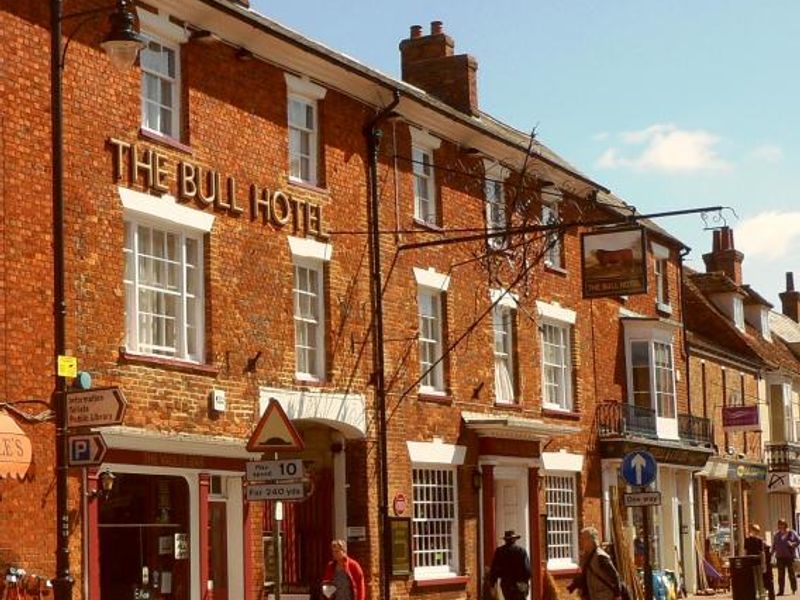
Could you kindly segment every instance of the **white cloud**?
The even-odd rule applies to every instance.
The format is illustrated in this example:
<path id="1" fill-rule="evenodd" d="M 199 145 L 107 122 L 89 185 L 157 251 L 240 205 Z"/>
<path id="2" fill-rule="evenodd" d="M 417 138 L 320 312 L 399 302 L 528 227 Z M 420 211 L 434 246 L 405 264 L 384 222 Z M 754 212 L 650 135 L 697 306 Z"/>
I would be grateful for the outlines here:
<path id="1" fill-rule="evenodd" d="M 718 136 L 704 130 L 683 130 L 672 124 L 655 124 L 641 130 L 620 133 L 619 138 L 624 146 L 637 146 L 641 148 L 630 148 L 630 153 L 624 153 L 617 147 L 608 148 L 597 161 L 597 166 L 601 168 L 630 168 L 644 171 L 689 172 L 729 169 L 731 165 L 717 154 L 716 148 L 720 140 Z"/>
<path id="2" fill-rule="evenodd" d="M 610 136 L 610 132 L 598 132 L 593 135 L 591 139 L 594 141 L 603 141 L 607 140 Z"/>
<path id="3" fill-rule="evenodd" d="M 783 152 L 780 146 L 772 144 L 764 144 L 754 148 L 750 153 L 750 158 L 770 163 L 775 163 L 780 162 L 783 158 Z"/>
<path id="4" fill-rule="evenodd" d="M 736 246 L 748 257 L 762 257 L 768 260 L 780 259 L 795 255 L 800 245 L 800 212 L 789 212 L 769 211 L 758 214 L 743 221 L 735 228 Z"/>

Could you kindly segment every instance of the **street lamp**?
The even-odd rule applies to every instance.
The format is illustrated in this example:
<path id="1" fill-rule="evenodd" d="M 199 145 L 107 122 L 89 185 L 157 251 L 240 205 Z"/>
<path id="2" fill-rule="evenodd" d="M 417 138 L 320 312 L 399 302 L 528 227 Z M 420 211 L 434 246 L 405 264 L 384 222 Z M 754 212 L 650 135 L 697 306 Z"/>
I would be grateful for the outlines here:
<path id="1" fill-rule="evenodd" d="M 135 8 L 130 0 L 116 0 L 115 5 L 66 15 L 63 14 L 63 0 L 51 0 L 51 42 L 50 53 L 52 161 L 53 228 L 54 318 L 54 365 L 66 351 L 66 323 L 64 225 L 63 104 L 62 78 L 66 51 L 69 43 L 62 49 L 62 22 L 67 19 L 79 17 L 88 17 L 110 11 L 110 31 L 102 45 L 116 69 L 128 68 L 135 62 L 138 51 L 145 43 L 136 29 Z M 54 580 L 55 600 L 71 600 L 73 579 L 70 572 L 68 492 L 68 433 L 66 425 L 67 405 L 67 380 L 56 372 L 53 402 L 56 416 L 56 522 L 57 529 L 56 552 L 56 576 Z"/>

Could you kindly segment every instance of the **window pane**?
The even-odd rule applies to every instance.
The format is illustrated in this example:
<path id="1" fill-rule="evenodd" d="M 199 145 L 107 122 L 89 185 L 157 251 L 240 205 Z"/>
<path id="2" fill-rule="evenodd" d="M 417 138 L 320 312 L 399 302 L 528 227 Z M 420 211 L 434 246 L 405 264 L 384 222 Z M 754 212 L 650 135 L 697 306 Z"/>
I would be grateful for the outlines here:
<path id="1" fill-rule="evenodd" d="M 456 534 L 456 495 L 454 471 L 449 469 L 412 468 L 412 532 L 413 560 L 415 568 L 428 567 L 437 567 L 456 572 L 455 551 L 457 541 Z"/>
<path id="2" fill-rule="evenodd" d="M 295 344 L 296 372 L 303 375 L 318 378 L 322 377 L 323 357 L 321 320 L 323 312 L 322 296 L 320 288 L 321 270 L 302 266 L 295 266 L 294 310 L 295 328 Z"/>
<path id="3" fill-rule="evenodd" d="M 577 563 L 576 506 L 577 506 L 576 479 L 574 475 L 563 476 L 547 475 L 545 479 L 545 491 L 547 514 L 547 556 L 548 560 Z"/>

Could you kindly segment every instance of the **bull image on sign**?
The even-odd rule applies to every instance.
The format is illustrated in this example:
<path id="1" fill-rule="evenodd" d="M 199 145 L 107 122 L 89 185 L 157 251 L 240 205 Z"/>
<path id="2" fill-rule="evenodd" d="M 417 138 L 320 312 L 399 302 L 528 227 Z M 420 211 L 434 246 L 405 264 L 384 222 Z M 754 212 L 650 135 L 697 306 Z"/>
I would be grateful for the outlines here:
<path id="1" fill-rule="evenodd" d="M 647 277 L 645 239 L 644 229 L 640 227 L 584 233 L 581 237 L 582 254 L 583 294 L 586 298 L 641 294 L 647 293 Z"/>

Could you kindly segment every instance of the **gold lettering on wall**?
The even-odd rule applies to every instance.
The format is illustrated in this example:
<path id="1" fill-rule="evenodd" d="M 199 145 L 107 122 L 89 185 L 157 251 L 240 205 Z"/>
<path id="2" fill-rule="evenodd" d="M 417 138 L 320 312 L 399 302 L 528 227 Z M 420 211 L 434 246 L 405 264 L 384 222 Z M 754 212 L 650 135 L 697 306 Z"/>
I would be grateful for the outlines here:
<path id="1" fill-rule="evenodd" d="M 204 210 L 211 206 L 215 212 L 227 213 L 237 217 L 245 213 L 245 204 L 240 204 L 238 184 L 235 178 L 214 169 L 185 160 L 176 162 L 169 155 L 141 144 L 131 143 L 109 137 L 108 144 L 112 151 L 112 165 L 114 181 L 133 188 L 137 187 L 155 195 L 174 194 L 180 202 L 194 203 L 196 208 Z M 259 221 L 264 225 L 270 225 L 278 229 L 291 226 L 294 232 L 325 238 L 321 206 L 314 202 L 295 197 L 283 190 L 274 190 L 252 183 L 249 187 L 249 217 L 251 221 Z"/>

